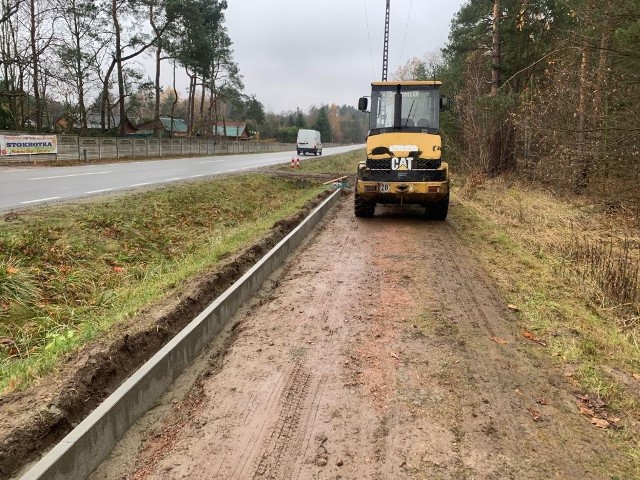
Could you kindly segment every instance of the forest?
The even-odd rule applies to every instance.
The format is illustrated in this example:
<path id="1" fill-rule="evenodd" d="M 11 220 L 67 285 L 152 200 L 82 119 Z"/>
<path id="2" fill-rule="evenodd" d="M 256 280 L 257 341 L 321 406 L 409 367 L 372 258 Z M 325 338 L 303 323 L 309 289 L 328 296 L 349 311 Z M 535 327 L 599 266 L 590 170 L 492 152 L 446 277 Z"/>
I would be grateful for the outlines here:
<path id="1" fill-rule="evenodd" d="M 470 0 L 464 4 L 452 21 L 448 42 L 441 55 L 412 60 L 398 72 L 400 77 L 430 79 L 438 76 L 443 82 L 443 90 L 455 100 L 455 110 L 443 118 L 445 153 L 457 163 L 457 168 L 480 178 L 516 173 L 518 177 L 546 185 L 551 191 L 593 195 L 601 199 L 605 208 L 620 211 L 627 209 L 636 213 L 640 211 L 638 192 L 640 188 L 640 117 L 637 110 L 640 97 L 640 6 L 639 0 L 614 0 L 610 2 L 596 2 L 592 0 Z"/>

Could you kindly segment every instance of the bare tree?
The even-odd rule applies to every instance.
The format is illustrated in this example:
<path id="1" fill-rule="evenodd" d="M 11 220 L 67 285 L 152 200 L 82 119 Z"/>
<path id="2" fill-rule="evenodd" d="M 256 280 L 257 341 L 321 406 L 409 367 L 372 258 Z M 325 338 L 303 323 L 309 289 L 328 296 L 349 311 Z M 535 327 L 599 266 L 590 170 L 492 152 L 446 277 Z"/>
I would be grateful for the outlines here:
<path id="1" fill-rule="evenodd" d="M 89 84 L 98 79 L 100 56 L 111 40 L 111 36 L 105 33 L 106 18 L 93 0 L 56 0 L 56 8 L 58 12 L 60 28 L 65 32 L 59 40 L 56 51 L 59 68 L 58 80 L 72 86 L 75 93 L 79 118 L 79 125 L 83 131 L 87 129 L 87 103 L 86 92 Z"/>
<path id="2" fill-rule="evenodd" d="M 52 10 L 51 6 L 47 0 L 27 0 L 28 13 L 27 20 L 27 26 L 29 34 L 30 66 L 31 84 L 34 106 L 34 115 L 35 130 L 41 133 L 43 124 L 43 103 L 44 99 L 42 94 L 43 86 L 48 80 L 40 76 L 47 74 L 43 68 L 44 62 L 42 56 L 50 47 L 54 39 L 54 27 L 55 17 L 52 16 Z"/>

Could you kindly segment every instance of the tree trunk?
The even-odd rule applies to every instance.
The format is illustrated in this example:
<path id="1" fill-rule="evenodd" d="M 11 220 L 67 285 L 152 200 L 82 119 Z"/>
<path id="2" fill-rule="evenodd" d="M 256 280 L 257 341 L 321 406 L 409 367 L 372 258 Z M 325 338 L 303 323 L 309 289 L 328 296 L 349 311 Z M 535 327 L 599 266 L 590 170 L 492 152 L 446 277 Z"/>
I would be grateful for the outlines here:
<path id="1" fill-rule="evenodd" d="M 111 110 L 109 105 L 109 86 L 110 78 L 117 62 L 113 59 L 107 71 L 103 83 L 102 97 L 101 102 L 101 127 L 104 132 L 108 127 Z"/>
<path id="2" fill-rule="evenodd" d="M 588 80 L 589 67 L 591 60 L 591 51 L 589 47 L 583 47 L 582 51 L 580 72 L 578 109 L 577 113 L 578 119 L 576 144 L 577 150 L 577 157 L 579 168 L 578 174 L 576 179 L 575 188 L 576 193 L 580 193 L 588 186 L 591 169 L 591 159 L 587 152 L 586 143 L 587 111 L 587 101 L 589 81 Z"/>
<path id="3" fill-rule="evenodd" d="M 37 34 L 36 4 L 35 0 L 30 0 L 29 5 L 30 36 L 32 61 L 33 89 L 35 112 L 35 123 L 37 132 L 42 132 L 42 108 L 39 85 L 40 80 L 39 75 L 39 54 L 36 42 L 37 41 L 36 32 Z"/>
<path id="4" fill-rule="evenodd" d="M 173 80 L 174 100 L 171 109 L 171 116 L 170 133 L 170 137 L 173 137 L 174 115 L 176 105 L 178 102 L 178 93 L 176 87 L 176 64 L 174 59 L 173 66 Z"/>
<path id="5" fill-rule="evenodd" d="M 204 121 L 205 116 L 204 115 L 204 108 L 205 98 L 206 88 L 204 79 L 203 78 L 201 89 L 201 96 L 199 108 L 199 127 L 198 132 L 202 129 L 205 122 Z"/>
<path id="6" fill-rule="evenodd" d="M 88 126 L 87 123 L 87 115 L 84 92 L 84 79 L 82 63 L 81 46 L 81 33 L 79 27 L 79 22 L 80 20 L 78 15 L 76 2 L 74 0 L 72 8 L 73 8 L 74 35 L 75 39 L 75 53 L 76 57 L 75 59 L 78 76 L 78 99 L 80 114 L 80 125 L 81 133 L 85 134 Z"/>
<path id="7" fill-rule="evenodd" d="M 155 35 L 158 39 L 155 55 L 155 76 L 154 91 L 155 95 L 154 106 L 154 136 L 159 139 L 162 135 L 162 126 L 160 120 L 160 95 L 161 87 L 160 83 L 161 69 L 161 58 L 163 46 L 160 38 L 159 37 L 159 30 L 155 23 L 155 15 L 154 6 L 150 5 L 149 9 L 150 19 L 150 23 Z"/>
<path id="8" fill-rule="evenodd" d="M 126 132 L 126 114 L 124 81 L 123 68 L 121 37 L 121 30 L 118 17 L 117 0 L 112 0 L 112 16 L 115 34 L 115 59 L 117 70 L 119 105 L 119 114 L 120 118 L 119 133 L 120 136 L 125 136 Z"/>
<path id="9" fill-rule="evenodd" d="M 192 131 L 194 120 L 195 101 L 196 79 L 196 75 L 194 74 L 192 75 L 187 72 L 190 80 L 189 84 L 188 99 L 187 103 L 188 105 L 187 118 L 188 134 L 190 135 Z"/>
<path id="10" fill-rule="evenodd" d="M 491 95 L 495 97 L 498 93 L 498 90 L 500 86 L 501 77 L 500 73 L 501 65 L 501 51 L 499 25 L 501 13 L 500 10 L 500 0 L 493 0 L 493 7 L 492 38 L 492 67 L 491 90 Z"/>
<path id="11" fill-rule="evenodd" d="M 206 131 L 208 136 L 213 134 L 215 136 L 217 126 L 214 126 L 214 109 L 216 100 L 214 79 L 212 77 L 210 87 L 210 94 L 208 110 L 207 114 Z"/>
<path id="12" fill-rule="evenodd" d="M 161 64 L 161 58 L 162 48 L 160 44 L 156 50 L 156 64 L 155 81 L 154 118 L 154 134 L 157 139 L 161 138 L 162 134 L 162 126 L 160 120 L 160 100 L 161 88 L 160 84 Z"/>
<path id="13" fill-rule="evenodd" d="M 608 109 L 605 103 L 605 94 L 609 89 L 608 83 L 609 77 L 609 47 L 614 30 L 609 14 L 609 5 L 607 2 L 605 10 L 605 20 L 599 46 L 598 61 L 595 82 L 596 86 L 593 103 L 593 123 L 596 128 L 593 134 L 594 150 L 593 148 L 591 163 L 596 157 L 601 167 L 602 181 L 598 182 L 601 188 L 607 189 L 606 179 L 610 170 L 609 165 L 607 133 L 606 131 L 608 116 Z"/>
<path id="14" fill-rule="evenodd" d="M 500 22 L 500 0 L 493 0 L 492 43 L 492 59 L 491 82 L 491 97 L 498 97 L 500 83 L 500 72 L 501 54 L 499 24 Z M 500 115 L 495 114 L 494 117 L 495 122 L 492 137 L 489 142 L 488 157 L 488 175 L 495 176 L 499 174 L 502 168 L 502 147 L 503 141 Z"/>

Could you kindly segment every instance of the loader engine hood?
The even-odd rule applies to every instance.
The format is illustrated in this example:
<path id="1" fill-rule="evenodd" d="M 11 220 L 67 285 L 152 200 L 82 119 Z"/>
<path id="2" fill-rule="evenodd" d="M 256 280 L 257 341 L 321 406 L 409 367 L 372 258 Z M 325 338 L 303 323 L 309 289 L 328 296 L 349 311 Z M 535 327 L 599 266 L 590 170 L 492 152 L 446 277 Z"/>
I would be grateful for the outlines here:
<path id="1" fill-rule="evenodd" d="M 441 136 L 434 134 L 426 134 L 394 132 L 369 136 L 367 139 L 367 158 L 374 159 L 399 158 L 414 157 L 412 158 L 431 159 L 436 160 L 441 158 Z"/>

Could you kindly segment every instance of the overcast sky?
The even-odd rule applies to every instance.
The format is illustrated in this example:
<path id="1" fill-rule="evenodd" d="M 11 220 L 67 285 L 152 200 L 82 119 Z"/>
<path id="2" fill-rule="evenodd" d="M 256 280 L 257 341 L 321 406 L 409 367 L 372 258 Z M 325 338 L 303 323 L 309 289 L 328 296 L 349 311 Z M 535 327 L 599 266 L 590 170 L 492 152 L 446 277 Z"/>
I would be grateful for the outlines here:
<path id="1" fill-rule="evenodd" d="M 278 113 L 299 107 L 306 112 L 310 106 L 333 103 L 356 105 L 359 97 L 368 93 L 371 80 L 381 80 L 386 0 L 229 0 L 225 16 L 229 35 L 234 45 L 234 57 L 242 73 L 246 93 L 255 95 L 268 111 Z M 439 51 L 446 43 L 452 19 L 465 0 L 391 0 L 390 17 L 389 76 L 413 57 L 423 58 L 427 53 Z"/>
<path id="2" fill-rule="evenodd" d="M 297 106 L 306 113 L 311 106 L 334 103 L 356 106 L 358 98 L 368 93 L 370 82 L 381 80 L 386 0 L 228 0 L 225 24 L 233 44 L 234 58 L 242 74 L 246 94 L 255 95 L 268 112 L 278 113 L 295 110 Z M 466 0 L 391 0 L 390 16 L 389 77 L 412 57 L 424 58 L 429 53 L 438 52 L 446 43 L 452 18 Z M 170 68 L 165 66 L 164 72 L 167 76 Z M 170 78 L 162 82 L 170 85 Z"/>

